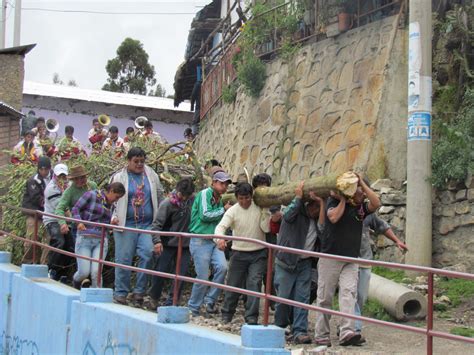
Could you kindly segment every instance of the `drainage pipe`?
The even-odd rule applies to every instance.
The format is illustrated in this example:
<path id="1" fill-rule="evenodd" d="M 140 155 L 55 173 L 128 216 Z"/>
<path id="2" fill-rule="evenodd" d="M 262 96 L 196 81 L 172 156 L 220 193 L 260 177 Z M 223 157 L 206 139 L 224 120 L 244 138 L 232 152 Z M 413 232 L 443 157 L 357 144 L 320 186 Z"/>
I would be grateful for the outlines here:
<path id="1" fill-rule="evenodd" d="M 388 279 L 372 273 L 369 286 L 369 298 L 376 300 L 381 303 L 387 312 L 397 320 L 402 321 L 407 321 L 426 317 L 427 301 L 425 297 L 419 293 Z"/>

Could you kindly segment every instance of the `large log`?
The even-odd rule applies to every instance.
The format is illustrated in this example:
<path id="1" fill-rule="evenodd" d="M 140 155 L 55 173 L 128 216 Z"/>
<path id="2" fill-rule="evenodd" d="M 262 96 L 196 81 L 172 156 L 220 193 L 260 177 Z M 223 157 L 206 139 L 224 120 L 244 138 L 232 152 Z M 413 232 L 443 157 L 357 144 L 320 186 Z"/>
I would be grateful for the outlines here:
<path id="1" fill-rule="evenodd" d="M 334 174 L 306 179 L 304 186 L 304 198 L 308 200 L 310 191 L 314 191 L 319 197 L 328 197 L 330 190 L 338 191 L 348 197 L 352 197 L 357 189 L 358 177 L 352 172 L 348 172 L 341 174 Z M 277 205 L 288 205 L 295 196 L 295 190 L 301 181 L 295 181 L 271 187 L 258 187 L 254 193 L 254 202 L 261 207 L 269 207 Z M 223 196 L 224 203 L 231 201 L 235 202 L 235 198 L 233 194 L 228 193 Z"/>

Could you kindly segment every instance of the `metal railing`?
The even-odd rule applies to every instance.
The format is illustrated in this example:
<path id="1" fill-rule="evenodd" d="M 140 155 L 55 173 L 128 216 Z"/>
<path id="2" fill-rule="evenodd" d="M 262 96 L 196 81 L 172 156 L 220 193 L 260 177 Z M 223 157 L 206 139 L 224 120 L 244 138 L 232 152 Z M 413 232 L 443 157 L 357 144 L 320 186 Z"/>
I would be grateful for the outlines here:
<path id="1" fill-rule="evenodd" d="M 308 251 L 280 246 L 254 239 L 236 236 L 207 235 L 199 235 L 188 233 L 165 232 L 146 230 L 150 235 L 171 236 L 178 237 L 179 243 L 176 264 L 176 270 L 174 274 L 167 273 L 120 264 L 104 260 L 103 249 L 107 229 L 143 233 L 143 230 L 139 229 L 86 221 L 56 215 L 39 211 L 31 210 L 0 203 L 0 217 L 4 208 L 17 210 L 35 216 L 35 224 L 33 240 L 18 236 L 0 229 L 0 233 L 33 245 L 33 262 L 36 263 L 36 248 L 39 247 L 62 254 L 99 263 L 98 285 L 101 285 L 102 266 L 118 267 L 133 271 L 175 280 L 173 292 L 173 305 L 177 305 L 178 299 L 179 281 L 202 284 L 208 286 L 219 288 L 225 291 L 229 291 L 256 297 L 264 299 L 264 308 L 263 323 L 266 327 L 269 323 L 269 315 L 270 301 L 276 302 L 305 309 L 380 325 L 411 332 L 426 336 L 426 353 L 430 355 L 433 353 L 433 338 L 435 337 L 474 344 L 474 339 L 433 330 L 433 321 L 434 275 L 464 279 L 474 281 L 474 274 L 465 273 L 412 265 L 362 259 Z M 428 301 L 426 327 L 422 328 L 409 325 L 394 323 L 319 307 L 271 295 L 271 291 L 273 267 L 273 256 L 275 251 L 340 261 L 345 262 L 398 269 L 420 273 L 426 273 L 428 277 Z M 222 239 L 233 241 L 242 241 L 254 243 L 268 249 L 267 260 L 267 270 L 265 292 L 257 292 L 213 282 L 180 275 L 180 266 L 183 244 L 183 238 Z M 72 222 L 81 223 L 102 228 L 101 245 L 99 259 L 78 255 L 38 242 L 39 216 L 47 216 Z"/>

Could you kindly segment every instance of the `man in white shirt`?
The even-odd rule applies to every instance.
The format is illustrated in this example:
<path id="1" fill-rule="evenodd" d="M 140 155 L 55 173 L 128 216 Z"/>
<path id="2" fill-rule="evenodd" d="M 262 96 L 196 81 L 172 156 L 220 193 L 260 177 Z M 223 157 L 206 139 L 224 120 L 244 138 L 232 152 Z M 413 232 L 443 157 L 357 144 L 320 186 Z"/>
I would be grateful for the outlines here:
<path id="1" fill-rule="evenodd" d="M 253 187 L 247 183 L 241 183 L 236 186 L 235 193 L 238 203 L 228 209 L 215 229 L 215 235 L 225 235 L 226 230 L 231 228 L 234 236 L 245 237 L 265 241 L 265 233 L 269 233 L 270 212 L 257 206 L 253 201 Z M 240 287 L 245 281 L 246 289 L 261 292 L 262 281 L 266 266 L 267 256 L 266 248 L 258 244 L 245 241 L 233 241 L 228 271 L 227 285 L 236 287 Z M 226 291 L 224 302 L 221 310 L 223 323 L 227 323 L 231 321 L 236 310 L 240 294 Z M 258 324 L 259 298 L 248 296 L 245 307 L 245 320 L 247 324 Z M 216 239 L 215 241 L 219 249 L 224 250 L 227 242 L 223 239 Z"/>

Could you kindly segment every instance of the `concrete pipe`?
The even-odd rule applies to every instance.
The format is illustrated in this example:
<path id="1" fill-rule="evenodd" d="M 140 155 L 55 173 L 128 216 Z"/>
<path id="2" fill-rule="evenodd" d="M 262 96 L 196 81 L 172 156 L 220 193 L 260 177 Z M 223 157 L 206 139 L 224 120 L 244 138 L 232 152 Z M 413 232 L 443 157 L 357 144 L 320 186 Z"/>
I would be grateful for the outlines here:
<path id="1" fill-rule="evenodd" d="M 397 320 L 402 321 L 407 321 L 426 317 L 427 301 L 425 297 L 419 293 L 405 287 L 393 281 L 372 273 L 369 286 L 369 298 L 376 300 L 381 303 L 387 312 Z"/>

